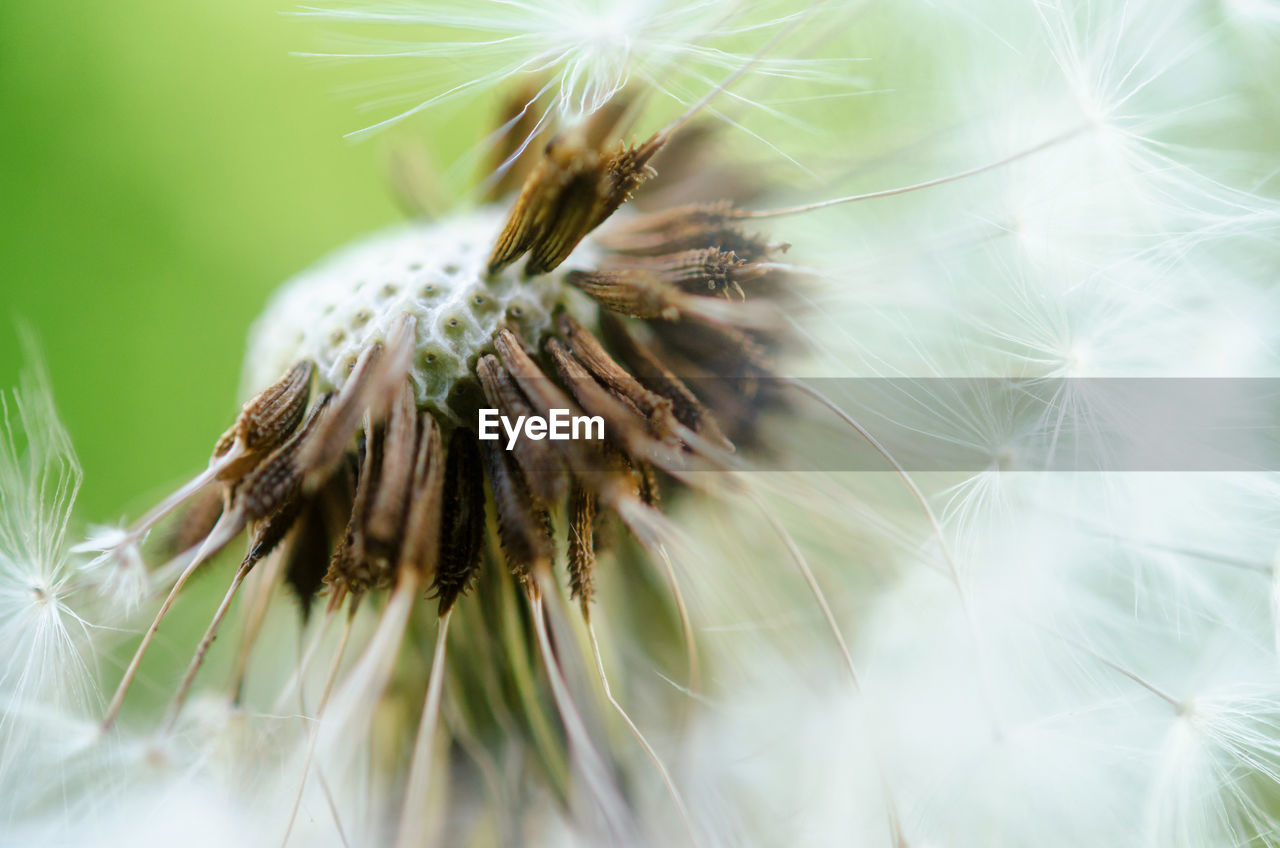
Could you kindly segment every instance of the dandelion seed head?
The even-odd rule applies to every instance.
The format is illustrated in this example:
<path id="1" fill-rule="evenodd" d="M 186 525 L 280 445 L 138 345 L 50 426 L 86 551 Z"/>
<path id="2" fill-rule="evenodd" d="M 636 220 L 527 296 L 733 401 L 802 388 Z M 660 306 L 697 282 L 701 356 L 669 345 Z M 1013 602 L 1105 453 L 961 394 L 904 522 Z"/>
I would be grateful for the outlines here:
<path id="1" fill-rule="evenodd" d="M 681 539 L 662 514 L 658 471 L 681 483 L 689 458 L 728 468 L 734 443 L 781 403 L 754 385 L 728 378 L 704 399 L 671 370 L 688 361 L 710 377 L 767 376 L 788 344 L 762 308 L 787 301 L 789 269 L 771 260 L 785 248 L 756 231 L 748 216 L 673 166 L 666 196 L 653 157 L 668 149 L 693 173 L 718 166 L 713 127 L 684 136 L 676 126 L 627 142 L 628 96 L 587 124 L 569 126 L 540 148 L 506 137 L 512 168 L 490 187 L 503 202 L 364 238 L 285 284 L 252 329 L 246 363 L 248 399 L 213 448 L 209 464 L 124 531 L 101 531 L 85 549 L 104 548 L 118 567 L 164 517 L 190 503 L 175 535 L 185 541 L 153 580 L 169 590 L 134 652 L 105 711 L 103 729 L 115 728 L 156 636 L 191 575 L 243 533 L 249 544 L 176 689 L 153 742 L 131 751 L 145 766 L 168 773 L 189 762 L 219 770 L 223 762 L 267 763 L 268 711 L 240 708 L 253 700 L 249 679 L 282 667 L 249 661 L 260 652 L 281 653 L 267 634 L 272 593 L 290 595 L 304 635 L 296 676 L 314 655 L 327 668 L 318 704 L 305 684 L 294 689 L 305 723 L 295 791 L 278 807 L 289 829 L 315 797 L 310 771 L 361 784 L 404 783 L 405 803 L 364 808 L 360 791 L 331 803 L 362 834 L 386 832 L 386 810 L 398 811 L 402 841 L 430 824 L 423 783 L 438 770 L 434 743 L 446 684 L 459 735 L 472 725 L 476 746 L 492 758 L 519 752 L 528 781 L 569 804 L 582 786 L 596 807 L 585 823 L 615 835 L 631 830 L 631 813 L 576 704 L 576 673 L 559 647 L 582 634 L 566 616 L 576 607 L 578 627 L 590 627 L 598 544 L 614 521 L 628 553 L 665 560 Z M 490 407 L 512 422 L 551 418 L 576 406 L 613 434 L 571 439 L 535 434 L 499 445 L 483 424 Z M 244 599 L 233 695 L 201 702 L 195 681 L 238 599 Z M 671 575 L 668 589 L 654 598 L 653 615 L 679 607 L 691 678 L 698 665 L 678 583 Z M 688 819 L 660 759 L 617 701 L 611 701 L 662 773 L 662 784 Z M 432 630 L 437 640 L 423 699 L 421 662 L 412 645 Z M 610 21 L 591 36 L 615 46 L 621 24 Z M 566 549 L 567 599 L 555 569 Z M 343 635 L 325 651 L 322 636 L 330 624 Z M 424 703 L 417 725 L 405 707 L 413 699 Z M 366 609 L 377 622 L 371 632 L 358 625 Z M 464 676 L 445 677 L 446 655 Z M 468 684 L 472 669 L 492 678 Z"/>

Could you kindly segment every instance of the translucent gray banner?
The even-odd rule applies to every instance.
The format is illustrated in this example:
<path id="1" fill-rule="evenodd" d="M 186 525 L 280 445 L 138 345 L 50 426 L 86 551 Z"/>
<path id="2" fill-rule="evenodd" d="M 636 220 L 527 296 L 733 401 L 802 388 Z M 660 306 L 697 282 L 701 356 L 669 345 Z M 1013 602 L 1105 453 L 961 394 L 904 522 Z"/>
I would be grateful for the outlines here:
<path id="1" fill-rule="evenodd" d="M 736 379 L 686 377 L 685 382 L 699 397 L 728 397 L 745 389 L 784 405 L 787 412 L 760 416 L 754 438 L 735 447 L 733 465 L 743 470 L 930 471 L 1280 471 L 1280 379 L 1210 378 L 1011 379 L 1000 378 Z M 684 456 L 681 461 L 687 470 L 713 470 L 727 466 L 723 459 L 711 462 Z"/>
<path id="2" fill-rule="evenodd" d="M 1241 472 L 1280 471 L 1280 378 L 1122 378 L 1100 379 L 909 378 L 828 379 L 684 377 L 683 382 L 710 405 L 720 407 L 722 427 L 738 444 L 717 450 L 709 437 L 692 453 L 650 442 L 646 450 L 660 466 L 675 470 L 794 470 L 960 472 Z M 604 439 L 620 445 L 643 431 L 630 404 L 614 403 L 624 418 L 604 423 Z M 600 451 L 561 449 L 554 454 L 577 471 L 600 470 Z M 725 414 L 725 404 L 746 395 L 753 399 Z M 645 438 L 623 447 L 632 456 Z M 617 426 L 625 418 L 631 427 Z"/>
<path id="3" fill-rule="evenodd" d="M 767 429 L 763 455 L 751 454 L 754 467 L 774 469 L 893 470 L 884 453 L 905 470 L 950 472 L 1005 471 L 1251 472 L 1280 470 L 1280 379 L 1194 378 L 1029 379 L 965 378 L 893 379 L 762 380 L 760 390 L 790 404 L 793 414 Z M 820 393 L 865 431 L 866 436 L 806 392 Z M 770 451 L 770 434 L 780 447 Z M 691 380 L 696 392 L 701 381 Z"/>

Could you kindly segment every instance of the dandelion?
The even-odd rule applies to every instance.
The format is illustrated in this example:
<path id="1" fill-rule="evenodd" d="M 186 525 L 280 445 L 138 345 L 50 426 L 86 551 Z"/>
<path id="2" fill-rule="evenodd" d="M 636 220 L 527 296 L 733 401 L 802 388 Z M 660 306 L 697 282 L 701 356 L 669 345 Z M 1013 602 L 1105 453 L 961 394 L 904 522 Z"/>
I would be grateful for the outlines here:
<path id="1" fill-rule="evenodd" d="M 894 5 L 866 17 L 870 86 L 890 94 L 865 127 L 836 115 L 842 144 L 796 160 L 832 172 L 818 190 L 743 164 L 728 140 L 743 106 L 767 123 L 788 118 L 740 89 L 786 81 L 860 89 L 862 81 L 797 55 L 843 4 L 792 10 L 765 4 L 395 4 L 304 10 L 304 15 L 399 41 L 359 40 L 331 57 L 386 57 L 426 70 L 411 107 L 379 126 L 498 85 L 509 86 L 480 203 L 360 239 L 285 283 L 252 327 L 243 373 L 247 400 L 199 473 L 127 528 L 95 532 L 86 577 L 118 606 L 152 592 L 157 606 L 94 731 L 123 781 L 101 832 L 172 840 L 189 816 L 227 819 L 215 838 L 278 844 L 860 844 L 893 846 L 1280 845 L 1275 480 L 1270 470 L 1197 472 L 1168 424 L 1212 403 L 1196 392 L 1153 414 L 1106 380 L 1273 375 L 1275 176 L 1232 38 L 1241 20 L 1270 20 L 1257 4 L 1080 2 Z M 164 687 L 165 712 L 149 717 L 137 694 L 194 581 L 213 583 L 218 596 Z M 483 438 L 483 409 L 513 421 L 554 420 L 558 411 L 603 421 L 604 439 Z M 214 560 L 244 538 L 244 555 L 221 577 Z M 216 639 L 229 674 L 211 683 Z M 1249 423 L 1267 432 L 1267 405 Z"/>
<path id="2" fill-rule="evenodd" d="M 483 726 L 505 712 L 520 719 L 506 731 L 528 735 L 548 791 L 576 804 L 575 784 L 588 790 L 583 821 L 608 842 L 631 838 L 637 827 L 583 712 L 571 644 L 585 631 L 595 670 L 611 704 L 652 760 L 690 837 L 695 826 L 668 769 L 610 688 L 591 613 L 602 537 L 627 532 L 659 562 L 682 543 L 659 510 L 664 477 L 702 490 L 695 464 L 724 470 L 739 464 L 733 444 L 749 438 L 755 417 L 780 403 L 767 383 L 783 343 L 778 316 L 797 280 L 775 259 L 785 248 L 752 227 L 735 203 L 666 186 L 660 202 L 645 202 L 647 184 L 663 187 L 655 164 L 664 152 L 713 163 L 709 140 L 677 135 L 692 112 L 636 144 L 614 141 L 627 125 L 627 101 L 617 99 L 582 123 L 567 127 L 541 150 L 513 151 L 520 189 L 505 202 L 380 234 L 346 249 L 285 285 L 251 333 L 246 376 L 255 393 L 215 446 L 207 469 L 105 545 L 102 557 L 128 560 L 151 527 L 188 501 L 194 503 L 176 534 L 175 557 L 158 573 L 174 575 L 171 586 L 107 707 L 103 728 L 113 727 L 149 647 L 189 578 L 245 532 L 250 545 L 173 695 L 156 744 L 176 730 L 200 667 L 238 593 L 248 593 L 250 609 L 263 609 L 276 584 L 290 588 L 315 641 L 340 628 L 304 747 L 297 793 L 282 836 L 289 839 L 314 759 L 328 766 L 365 755 L 351 743 L 377 731 L 374 710 L 422 669 L 406 642 L 411 634 L 435 632 L 432 655 L 397 827 L 374 827 L 403 846 L 417 844 L 438 828 L 428 810 L 445 682 L 467 694 L 453 703 L 464 725 Z M 486 407 L 512 420 L 584 414 L 603 423 L 604 440 L 545 440 L 525 434 L 504 444 L 483 438 L 479 412 Z M 263 624 L 251 615 L 243 629 L 233 698 L 239 700 Z M 360 609 L 382 607 L 356 658 L 351 633 Z M 582 619 L 571 620 L 552 567 L 561 560 Z M 487 667 L 490 679 L 469 683 L 470 669 Z"/>

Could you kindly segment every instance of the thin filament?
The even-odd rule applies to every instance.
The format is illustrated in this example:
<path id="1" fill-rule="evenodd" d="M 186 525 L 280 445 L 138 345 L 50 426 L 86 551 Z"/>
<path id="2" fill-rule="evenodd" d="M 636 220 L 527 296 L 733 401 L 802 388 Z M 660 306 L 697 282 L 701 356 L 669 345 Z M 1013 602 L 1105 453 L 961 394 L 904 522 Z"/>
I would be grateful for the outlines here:
<path id="1" fill-rule="evenodd" d="M 756 219 L 798 214 L 843 204 L 900 195 L 957 181 L 1003 167 L 1070 140 L 1090 128 L 1091 124 L 1083 124 L 1033 146 L 996 161 L 953 174 L 914 184 L 862 194 L 846 196 L 797 206 L 768 210 L 736 210 L 729 213 L 730 217 Z"/>
<path id="2" fill-rule="evenodd" d="M 439 717 L 444 675 L 447 636 L 452 609 L 440 616 L 431 670 L 413 752 L 402 811 L 397 842 L 398 848 L 411 848 L 429 843 L 426 828 L 427 799 L 430 787 L 432 754 Z"/>
<path id="3" fill-rule="evenodd" d="M 659 771 L 662 780 L 678 812 L 692 844 L 697 844 L 697 835 L 688 810 L 668 770 L 656 751 L 612 693 L 605 669 L 594 627 L 590 619 L 586 619 L 586 626 L 597 670 L 606 698 L 618 713 Z"/>

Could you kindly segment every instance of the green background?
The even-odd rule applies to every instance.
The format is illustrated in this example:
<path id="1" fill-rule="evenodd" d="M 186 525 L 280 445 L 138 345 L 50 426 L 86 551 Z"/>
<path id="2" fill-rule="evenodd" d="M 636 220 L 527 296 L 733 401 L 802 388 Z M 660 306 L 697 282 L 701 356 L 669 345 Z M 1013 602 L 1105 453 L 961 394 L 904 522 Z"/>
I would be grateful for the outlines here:
<path id="1" fill-rule="evenodd" d="M 161 490 L 202 466 L 216 437 L 234 416 L 245 333 L 270 293 L 282 280 L 353 237 L 400 217 L 388 184 L 388 137 L 352 143 L 342 136 L 369 121 L 336 91 L 355 76 L 375 70 L 346 65 L 341 73 L 288 53 L 315 46 L 316 25 L 279 12 L 290 5 L 264 0 L 189 2 L 128 0 L 85 4 L 0 3 L 0 217 L 0 386 L 14 386 L 24 365 L 17 322 L 31 325 L 46 356 L 59 407 L 86 470 L 79 515 L 89 521 L 112 521 L 145 507 Z M 459 119 L 446 111 L 414 123 L 417 140 L 447 158 L 458 155 L 474 134 L 438 132 L 442 123 Z"/>

